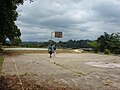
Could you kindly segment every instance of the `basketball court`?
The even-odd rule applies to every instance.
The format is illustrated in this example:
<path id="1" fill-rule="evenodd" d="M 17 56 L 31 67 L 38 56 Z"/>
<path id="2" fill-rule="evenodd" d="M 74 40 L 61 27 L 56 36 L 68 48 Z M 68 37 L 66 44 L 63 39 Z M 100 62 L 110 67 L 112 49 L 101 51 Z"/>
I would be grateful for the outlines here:
<path id="1" fill-rule="evenodd" d="M 20 81 L 21 84 L 22 82 L 20 78 L 22 76 L 29 79 L 35 80 L 38 84 L 42 82 L 46 81 L 50 84 L 61 85 L 66 85 L 72 87 L 77 90 L 120 90 L 120 57 L 118 56 L 103 55 L 88 53 L 82 53 L 78 54 L 72 53 L 60 53 L 55 56 L 56 57 L 49 58 L 49 54 L 33 53 L 28 54 L 26 53 L 27 54 L 22 54 L 14 56 L 6 56 L 4 61 L 3 68 L 3 73 L 6 75 L 17 75 Z"/>

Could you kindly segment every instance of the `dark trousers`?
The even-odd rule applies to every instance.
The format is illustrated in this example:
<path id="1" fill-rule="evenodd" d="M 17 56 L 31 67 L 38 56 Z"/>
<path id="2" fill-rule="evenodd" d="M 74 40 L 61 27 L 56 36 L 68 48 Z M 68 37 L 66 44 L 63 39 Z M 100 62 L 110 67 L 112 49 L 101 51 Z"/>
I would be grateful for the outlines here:
<path id="1" fill-rule="evenodd" d="M 50 58 L 51 58 L 52 52 L 51 50 L 49 53 L 50 54 Z"/>

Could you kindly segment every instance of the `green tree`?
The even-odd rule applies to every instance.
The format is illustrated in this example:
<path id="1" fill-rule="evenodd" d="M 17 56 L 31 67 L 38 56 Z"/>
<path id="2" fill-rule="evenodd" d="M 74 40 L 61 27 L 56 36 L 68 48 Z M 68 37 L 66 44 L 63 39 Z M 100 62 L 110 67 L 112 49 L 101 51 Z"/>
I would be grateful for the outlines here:
<path id="1" fill-rule="evenodd" d="M 100 45 L 100 51 L 103 52 L 104 50 L 109 48 L 110 46 L 109 42 L 110 44 L 110 38 L 111 38 L 109 34 L 105 32 L 104 35 L 99 36 L 101 37 L 98 37 L 97 41 Z M 111 36 L 112 36 L 112 35 L 111 34 Z"/>
<path id="2" fill-rule="evenodd" d="M 0 45 L 1 43 L 4 44 L 6 43 L 6 38 L 7 38 L 12 42 L 14 42 L 15 38 L 19 38 L 20 40 L 21 32 L 20 34 L 20 29 L 18 29 L 18 28 L 15 24 L 16 19 L 17 21 L 18 14 L 16 10 L 18 5 L 25 3 L 24 2 L 24 0 L 0 0 Z M 32 0 L 29 1 L 32 2 Z"/>
<path id="3" fill-rule="evenodd" d="M 16 10 L 17 9 L 17 5 L 22 4 L 23 4 L 23 0 L 0 0 L 0 43 L 1 43 L 5 44 L 6 42 L 6 38 L 9 38 L 11 42 L 12 41 L 14 40 L 14 37 L 18 37 L 19 38 L 21 34 L 20 31 L 17 26 L 16 26 L 14 21 L 17 20 L 18 14 Z"/>
<path id="4" fill-rule="evenodd" d="M 88 44 L 92 47 L 94 52 L 97 53 L 99 51 L 99 47 L 100 45 L 96 42 L 98 41 L 91 41 L 93 42 L 88 42 Z"/>
<path id="5" fill-rule="evenodd" d="M 20 42 L 21 44 L 21 39 L 16 37 L 15 39 L 14 37 L 14 40 L 13 45 L 18 46 L 19 46 Z"/>
<path id="6" fill-rule="evenodd" d="M 105 32 L 104 35 L 99 36 L 101 37 L 98 37 L 97 41 L 99 45 L 99 50 L 102 52 L 106 51 L 104 50 L 107 49 L 111 51 L 109 52 L 115 53 L 117 50 L 119 53 L 120 47 L 120 37 L 118 33 L 116 35 L 115 33 L 109 34 Z"/>
<path id="7" fill-rule="evenodd" d="M 112 39 L 111 38 L 110 47 L 110 51 L 113 53 L 120 54 L 120 36 L 118 32 L 116 35 L 115 33 Z"/>

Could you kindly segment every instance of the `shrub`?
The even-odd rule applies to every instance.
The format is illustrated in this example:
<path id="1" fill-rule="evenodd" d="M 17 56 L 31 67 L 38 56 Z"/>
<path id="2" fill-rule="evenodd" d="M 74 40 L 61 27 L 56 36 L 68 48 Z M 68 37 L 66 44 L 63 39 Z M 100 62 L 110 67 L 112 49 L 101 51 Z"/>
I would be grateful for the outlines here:
<path id="1" fill-rule="evenodd" d="M 110 50 L 109 49 L 105 49 L 104 51 L 104 55 L 105 54 L 109 55 L 110 54 Z"/>

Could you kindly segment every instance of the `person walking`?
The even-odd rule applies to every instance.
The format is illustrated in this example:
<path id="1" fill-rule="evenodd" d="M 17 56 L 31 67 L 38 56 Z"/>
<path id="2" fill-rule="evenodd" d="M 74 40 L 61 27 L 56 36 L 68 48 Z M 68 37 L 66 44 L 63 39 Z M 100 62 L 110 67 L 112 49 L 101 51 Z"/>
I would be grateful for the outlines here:
<path id="1" fill-rule="evenodd" d="M 48 51 L 50 55 L 50 59 L 52 56 L 52 44 L 50 44 L 48 48 Z"/>
<path id="2" fill-rule="evenodd" d="M 54 56 L 56 56 L 56 50 L 57 48 L 55 44 L 53 48 L 54 52 Z"/>

